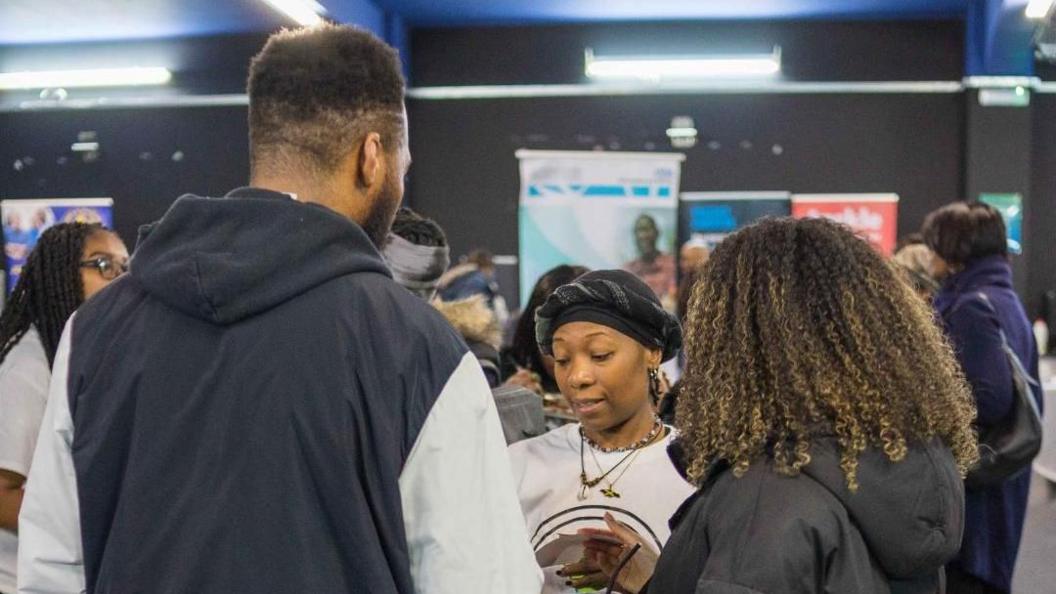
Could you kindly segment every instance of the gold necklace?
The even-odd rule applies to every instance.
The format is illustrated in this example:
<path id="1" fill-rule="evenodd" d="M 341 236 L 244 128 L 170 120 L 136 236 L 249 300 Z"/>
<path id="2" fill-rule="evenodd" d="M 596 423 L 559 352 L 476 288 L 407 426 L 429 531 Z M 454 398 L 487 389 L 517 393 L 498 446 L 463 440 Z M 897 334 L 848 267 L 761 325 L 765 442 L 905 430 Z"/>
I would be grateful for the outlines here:
<path id="1" fill-rule="evenodd" d="M 640 448 L 632 452 L 628 462 L 614 479 L 608 482 L 608 487 L 604 488 L 600 491 L 605 497 L 612 498 L 621 498 L 621 494 L 614 489 L 615 484 L 618 482 L 631 466 L 643 449 Z M 591 453 L 593 459 L 600 472 L 603 470 L 592 448 Z M 607 473 L 600 478 L 603 478 L 609 473 Z"/>
<path id="2" fill-rule="evenodd" d="M 620 494 L 614 489 L 615 483 L 620 480 L 642 449 L 653 442 L 662 432 L 663 424 L 657 417 L 655 426 L 645 438 L 626 448 L 614 449 L 608 451 L 630 451 L 607 471 L 595 478 L 588 478 L 585 469 L 585 444 L 589 440 L 580 426 L 581 444 L 580 453 L 581 459 L 580 488 L 577 498 L 581 501 L 586 499 L 590 489 L 596 486 L 607 477 L 626 462 L 628 463 L 614 480 L 609 482 L 609 486 L 600 491 L 604 496 L 610 498 L 619 498 Z M 600 472 L 602 468 L 592 446 L 591 453 Z"/>

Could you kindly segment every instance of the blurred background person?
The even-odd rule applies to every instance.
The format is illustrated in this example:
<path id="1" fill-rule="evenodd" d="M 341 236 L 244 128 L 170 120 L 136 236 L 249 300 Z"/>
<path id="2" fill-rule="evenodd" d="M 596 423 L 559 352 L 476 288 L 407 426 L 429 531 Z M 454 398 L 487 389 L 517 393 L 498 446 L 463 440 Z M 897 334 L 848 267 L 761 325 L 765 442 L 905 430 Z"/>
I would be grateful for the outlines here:
<path id="1" fill-rule="evenodd" d="M 976 424 L 981 433 L 1001 423 L 1011 414 L 1014 396 L 1012 371 L 1003 344 L 1001 332 L 1034 381 L 1038 379 L 1038 354 L 1031 326 L 1013 286 L 1004 220 L 996 209 L 982 202 L 956 202 L 934 211 L 924 220 L 923 233 L 927 245 L 933 251 L 932 274 L 943 282 L 934 302 L 964 373 L 971 387 L 978 413 Z M 1031 478 L 1028 468 L 1002 484 L 984 489 L 969 488 L 966 493 L 966 526 L 961 551 L 948 568 L 950 591 L 958 593 L 1010 593 L 1012 576 L 1021 540 Z M 1037 394 L 1039 410 L 1042 404 L 1040 389 Z"/>
<path id="2" fill-rule="evenodd" d="M 548 407 L 567 411 L 567 406 L 560 394 L 560 390 L 554 377 L 553 359 L 541 351 L 536 338 L 535 327 L 536 312 L 558 287 L 569 283 L 590 270 L 584 267 L 573 265 L 560 265 L 544 273 L 536 282 L 520 315 L 514 332 L 511 346 L 503 352 L 504 375 L 508 382 L 517 383 L 538 391 L 543 395 Z"/>
<path id="3" fill-rule="evenodd" d="M 679 270 L 681 278 L 685 278 L 698 269 L 705 263 L 710 255 L 710 250 L 706 241 L 701 235 L 693 235 L 689 240 L 684 243 L 680 249 L 679 256 Z"/>
<path id="4" fill-rule="evenodd" d="M 476 295 L 481 295 L 485 300 L 487 305 L 494 313 L 501 327 L 509 319 L 509 312 L 505 300 L 499 292 L 499 286 L 495 278 L 495 266 L 493 254 L 488 249 L 473 249 L 458 265 L 448 270 L 440 279 L 440 297 L 445 301 L 453 301 L 467 298 Z"/>
<path id="5" fill-rule="evenodd" d="M 436 222 L 405 207 L 398 210 L 390 233 L 381 251 L 397 283 L 434 305 L 461 335 L 479 362 L 492 391 L 507 444 L 542 434 L 545 430 L 542 400 L 536 381 L 529 376 L 521 376 L 504 384 L 501 372 L 500 345 L 501 334 L 497 319 L 484 302 L 483 295 L 474 295 L 462 300 L 447 302 L 436 299 L 436 288 L 449 263 L 448 246 L 445 232 Z"/>
<path id="6" fill-rule="evenodd" d="M 638 258 L 624 264 L 623 268 L 642 279 L 654 292 L 667 310 L 674 311 L 677 288 L 674 256 L 664 252 L 658 247 L 661 231 L 654 217 L 643 212 L 635 221 L 633 230 Z"/>
<path id="7" fill-rule="evenodd" d="M 926 304 L 915 297 L 875 250 L 845 227 L 820 219 L 771 219 L 734 233 L 715 249 L 692 296 L 687 336 L 688 368 L 678 410 L 680 465 L 699 490 L 672 520 L 673 533 L 658 562 L 649 547 L 638 551 L 619 577 L 625 592 L 758 592 L 789 594 L 910 592 L 935 594 L 941 591 L 943 565 L 958 551 L 963 524 L 963 475 L 977 457 L 970 392 Z M 629 546 L 649 544 L 610 518 L 610 530 L 623 544 L 590 541 L 591 559 L 611 575 Z"/>
<path id="8" fill-rule="evenodd" d="M 892 258 L 892 262 L 896 265 L 907 281 L 923 299 L 930 303 L 939 288 L 939 284 L 932 275 L 934 253 L 922 240 L 918 243 L 908 243 L 896 251 Z"/>
<path id="9" fill-rule="evenodd" d="M 432 304 L 460 334 L 478 360 L 490 387 L 494 389 L 502 383 L 500 364 L 501 329 L 495 315 L 487 306 L 483 296 L 475 295 L 467 298 L 453 301 L 435 300 Z"/>
<path id="10" fill-rule="evenodd" d="M 698 235 L 693 237 L 681 247 L 679 260 L 680 274 L 678 284 L 676 314 L 684 326 L 688 312 L 688 304 L 693 288 L 699 277 L 699 270 L 708 260 L 710 252 L 706 241 Z M 685 365 L 685 353 L 681 350 L 676 356 L 664 364 L 661 369 L 671 387 L 663 391 L 658 407 L 658 413 L 664 422 L 673 425 L 675 422 L 678 396 L 681 389 L 681 380 Z"/>
<path id="11" fill-rule="evenodd" d="M 17 284 L 0 315 L 0 592 L 13 594 L 16 590 L 17 528 L 25 480 L 28 475 L 47 399 L 51 368 L 62 331 L 68 319 L 81 304 L 127 270 L 129 256 L 125 246 L 115 233 L 97 224 L 61 223 L 50 227 L 42 233 L 22 270 Z"/>
<path id="12" fill-rule="evenodd" d="M 436 295 L 440 278 L 448 268 L 450 263 L 450 251 L 447 240 L 442 228 L 433 220 L 421 216 L 409 208 L 403 207 L 397 211 L 391 229 L 381 250 L 383 256 L 396 282 L 427 301 L 432 301 Z"/>

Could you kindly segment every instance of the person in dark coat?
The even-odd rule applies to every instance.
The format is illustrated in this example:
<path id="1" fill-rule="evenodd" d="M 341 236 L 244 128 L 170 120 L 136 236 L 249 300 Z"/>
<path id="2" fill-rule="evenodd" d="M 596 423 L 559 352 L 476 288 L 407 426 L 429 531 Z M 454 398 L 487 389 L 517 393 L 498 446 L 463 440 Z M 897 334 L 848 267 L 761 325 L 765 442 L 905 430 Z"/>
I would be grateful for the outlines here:
<path id="1" fill-rule="evenodd" d="M 371 34 L 355 27 L 323 24 L 275 33 L 252 62 L 248 81 L 251 183 L 220 198 L 186 195 L 176 200 L 161 220 L 142 229 L 130 269 L 74 312 L 58 344 L 46 408 L 19 516 L 19 593 L 145 593 L 195 593 L 413 594 L 540 591 L 542 579 L 523 523 L 496 408 L 476 358 L 439 313 L 396 283 L 379 252 L 400 202 L 410 157 L 398 53 Z"/>
<path id="2" fill-rule="evenodd" d="M 991 206 L 978 202 L 949 204 L 930 214 L 924 224 L 925 241 L 934 252 L 935 275 L 945 279 L 934 302 L 973 393 L 978 411 L 977 424 L 981 430 L 999 423 L 1010 414 L 1014 396 L 1012 371 L 1002 346 L 1000 331 L 1004 331 L 1010 345 L 1033 378 L 1038 379 L 1038 354 L 1030 324 L 1019 299 L 1013 289 L 1011 268 L 1008 257 L 1005 225 L 999 212 Z M 1022 534 L 1031 477 L 1029 468 L 992 489 L 967 489 L 965 535 L 960 553 L 948 569 L 952 593 L 1008 593 Z M 1037 394 L 1039 409 L 1042 403 L 1040 388 Z M 984 294 L 991 307 L 987 306 L 980 294 Z"/>
<path id="3" fill-rule="evenodd" d="M 943 567 L 959 549 L 962 528 L 964 472 L 979 458 L 971 423 L 974 413 L 970 391 L 928 307 L 878 254 L 846 227 L 825 220 L 770 219 L 733 234 L 716 248 L 692 294 L 687 330 L 688 365 L 676 418 L 681 437 L 671 456 L 699 488 L 672 518 L 673 534 L 658 559 L 639 536 L 609 518 L 609 532 L 585 531 L 593 560 L 627 592 L 655 594 L 935 594 L 942 591 Z"/>

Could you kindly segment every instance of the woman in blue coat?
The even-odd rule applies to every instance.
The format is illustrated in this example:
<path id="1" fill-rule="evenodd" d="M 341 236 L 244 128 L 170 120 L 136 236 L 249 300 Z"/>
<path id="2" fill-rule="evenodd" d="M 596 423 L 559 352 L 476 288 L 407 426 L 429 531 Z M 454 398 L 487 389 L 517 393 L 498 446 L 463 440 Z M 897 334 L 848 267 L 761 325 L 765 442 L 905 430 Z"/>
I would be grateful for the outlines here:
<path id="1" fill-rule="evenodd" d="M 1000 213 L 982 202 L 956 202 L 938 209 L 926 218 L 923 230 L 926 243 L 935 253 L 934 274 L 944 282 L 934 301 L 974 395 L 978 411 L 977 426 L 983 428 L 997 424 L 1011 413 L 1014 394 L 1012 371 L 1002 347 L 1000 330 L 1004 331 L 1012 348 L 1035 380 L 1038 376 L 1038 353 L 1027 316 L 1012 284 L 1012 273 L 1007 251 L 1006 229 Z M 1030 470 L 1026 470 L 995 487 L 966 491 L 965 531 L 960 554 L 947 568 L 950 594 L 1008 593 L 1021 538 L 1030 482 Z M 992 305 L 991 310 L 980 294 Z"/>

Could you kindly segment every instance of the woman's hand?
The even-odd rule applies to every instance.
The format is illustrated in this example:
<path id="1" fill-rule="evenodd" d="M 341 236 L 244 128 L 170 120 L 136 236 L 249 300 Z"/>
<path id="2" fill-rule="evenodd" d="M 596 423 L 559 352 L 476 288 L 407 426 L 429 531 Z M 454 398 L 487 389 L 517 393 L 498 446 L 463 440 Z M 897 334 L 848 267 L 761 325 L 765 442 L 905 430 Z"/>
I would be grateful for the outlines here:
<path id="1" fill-rule="evenodd" d="M 597 589 L 604 589 L 607 585 L 609 581 L 609 576 L 593 561 L 588 558 L 585 553 L 584 558 L 577 562 L 563 566 L 557 573 L 566 580 L 566 585 L 579 589 L 587 587 Z"/>
<path id="2" fill-rule="evenodd" d="M 638 594 L 652 577 L 659 555 L 642 536 L 615 520 L 611 513 L 606 513 L 604 518 L 609 530 L 585 528 L 577 531 L 581 534 L 592 538 L 584 543 L 586 552 L 585 557 L 592 562 L 610 579 L 637 544 L 641 546 L 619 571 L 616 581 L 617 588 L 621 591 Z M 613 543 L 616 539 L 620 544 Z"/>

